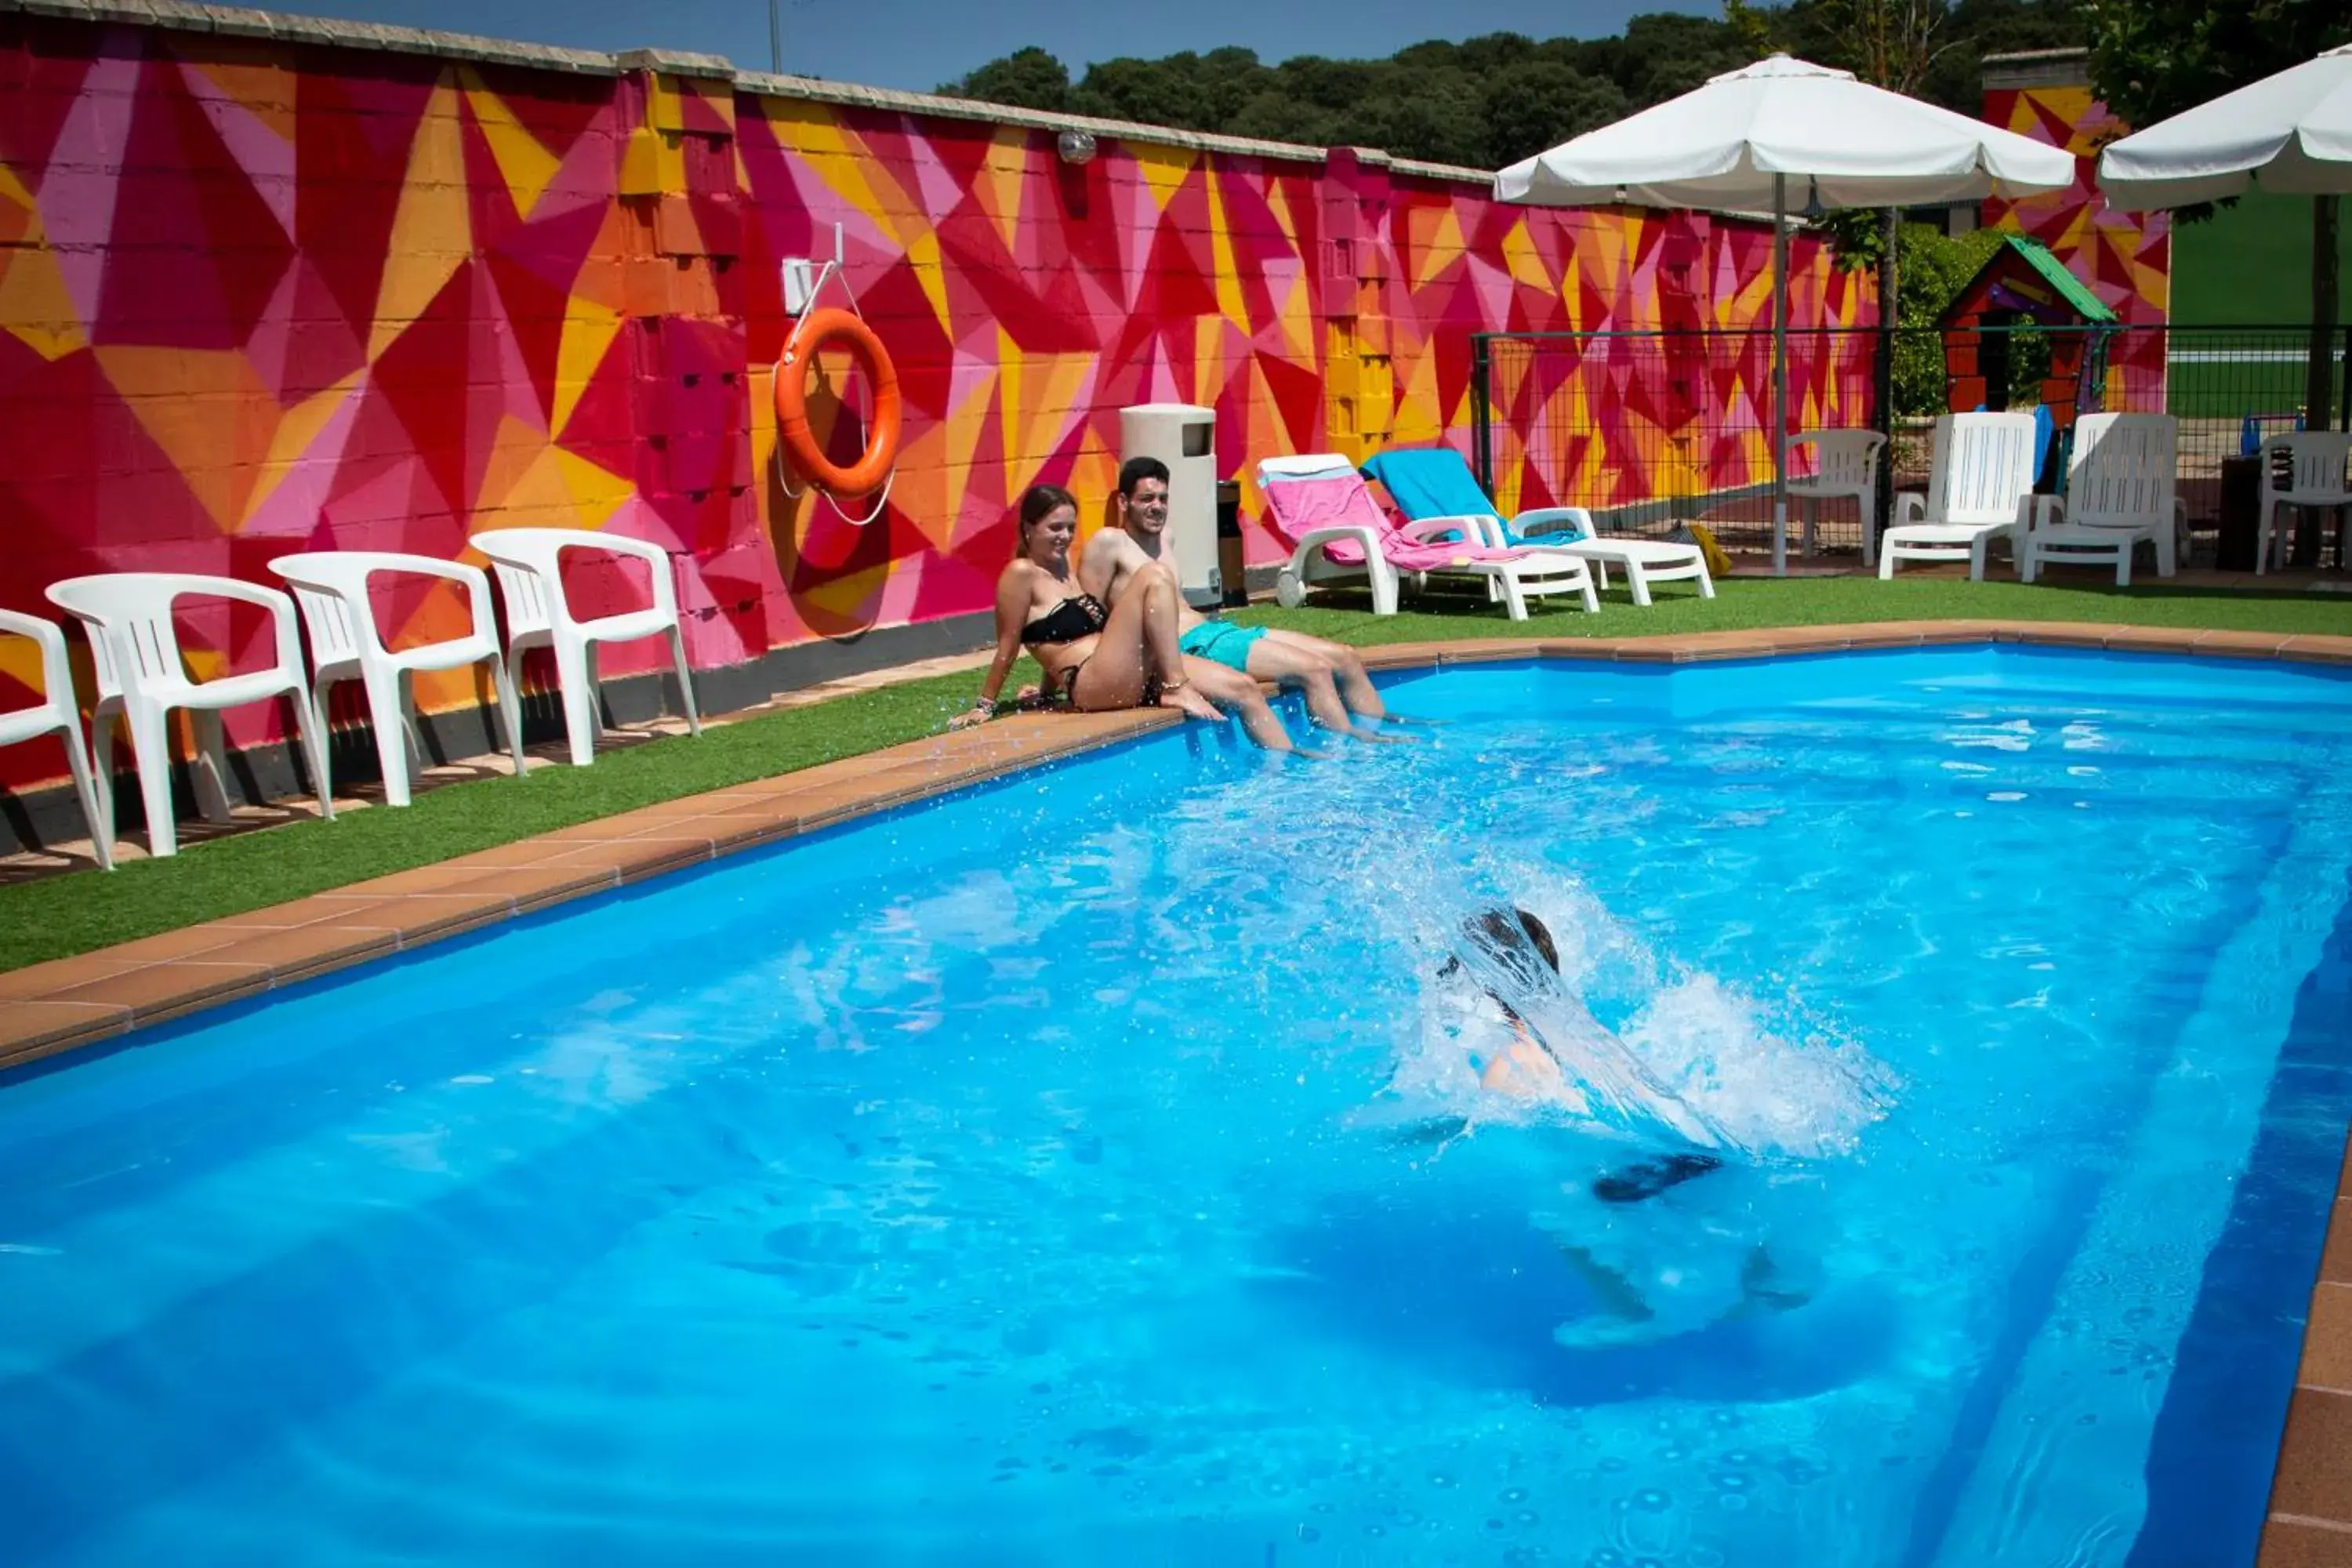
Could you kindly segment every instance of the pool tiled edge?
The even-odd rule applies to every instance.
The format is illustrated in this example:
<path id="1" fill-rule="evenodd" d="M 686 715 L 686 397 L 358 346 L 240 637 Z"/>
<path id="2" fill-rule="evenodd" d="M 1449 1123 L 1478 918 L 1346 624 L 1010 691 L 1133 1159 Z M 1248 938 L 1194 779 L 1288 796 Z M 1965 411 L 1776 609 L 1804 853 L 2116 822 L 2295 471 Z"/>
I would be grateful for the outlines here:
<path id="1" fill-rule="evenodd" d="M 1180 723 L 1174 714 L 1157 710 L 1091 715 L 1027 715 L 642 809 L 255 911 L 0 974 L 0 1070 L 522 915 Z M 2352 665 L 2352 637 L 2249 633 L 2112 624 L 1965 620 L 1772 628 L 1631 638 L 1502 638 L 1380 646 L 1360 649 L 1367 666 L 1381 670 L 1538 658 L 1675 664 L 1972 643 L 2001 643 Z M 2352 1568 L 2352 1160 L 2340 1179 L 2260 1547 L 2260 1568 Z"/>

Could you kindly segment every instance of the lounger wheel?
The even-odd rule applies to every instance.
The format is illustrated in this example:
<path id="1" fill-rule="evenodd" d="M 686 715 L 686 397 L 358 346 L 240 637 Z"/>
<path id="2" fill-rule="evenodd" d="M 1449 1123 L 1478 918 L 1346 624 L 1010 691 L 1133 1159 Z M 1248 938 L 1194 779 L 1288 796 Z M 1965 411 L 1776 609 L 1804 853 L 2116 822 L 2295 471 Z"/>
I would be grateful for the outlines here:
<path id="1" fill-rule="evenodd" d="M 1286 566 L 1278 573 L 1276 584 L 1276 595 L 1278 605 L 1286 609 L 1296 609 L 1302 606 L 1306 598 L 1306 589 L 1302 577 L 1294 570 Z"/>

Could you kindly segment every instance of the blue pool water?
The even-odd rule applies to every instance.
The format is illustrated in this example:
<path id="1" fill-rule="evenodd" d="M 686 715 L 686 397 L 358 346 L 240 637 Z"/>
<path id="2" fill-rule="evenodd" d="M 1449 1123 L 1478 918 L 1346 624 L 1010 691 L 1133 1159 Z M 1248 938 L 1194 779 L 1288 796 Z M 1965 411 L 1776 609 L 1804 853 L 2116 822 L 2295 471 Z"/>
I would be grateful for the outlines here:
<path id="1" fill-rule="evenodd" d="M 1395 704 L 1452 723 L 1319 764 L 1275 766 L 1195 731 L 1160 738 L 373 969 L 0 1087 L 0 1505 L 12 1563 L 919 1563 L 2213 1564 L 2250 1563 L 2352 1094 L 2344 1052 L 2352 684 L 2314 669 L 1984 648 L 1665 670 L 1495 666 L 1400 680 Z M 1465 1059 L 1496 1021 L 1440 971 L 1466 913 L 1501 899 L 1538 912 L 1559 939 L 1561 982 L 1523 1010 L 1573 1061 L 1626 1053 L 1630 1110 L 1529 1102 L 1481 1087 Z M 1639 1204 L 1599 1202 L 1593 1179 L 1681 1140 L 1712 1142 L 1725 1166 Z"/>

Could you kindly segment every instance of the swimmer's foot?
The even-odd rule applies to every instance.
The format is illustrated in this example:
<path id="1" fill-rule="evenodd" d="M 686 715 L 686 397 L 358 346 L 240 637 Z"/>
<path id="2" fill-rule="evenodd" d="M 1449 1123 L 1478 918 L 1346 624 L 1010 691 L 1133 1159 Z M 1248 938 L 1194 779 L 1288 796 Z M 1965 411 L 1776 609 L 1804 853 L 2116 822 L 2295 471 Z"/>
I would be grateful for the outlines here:
<path id="1" fill-rule="evenodd" d="M 1382 715 L 1381 721 L 1392 724 L 1420 727 L 1439 727 L 1450 724 L 1453 721 L 1442 719 L 1421 718 L 1392 712 Z"/>
<path id="2" fill-rule="evenodd" d="M 1161 689 L 1159 704 L 1163 707 L 1177 709 L 1191 718 L 1210 722 L 1223 722 L 1226 715 L 1187 681 Z"/>
<path id="3" fill-rule="evenodd" d="M 1358 724 L 1345 732 L 1351 738 L 1360 742 L 1381 743 L 1412 743 L 1418 738 L 1410 736 L 1387 734 L 1372 727 Z"/>

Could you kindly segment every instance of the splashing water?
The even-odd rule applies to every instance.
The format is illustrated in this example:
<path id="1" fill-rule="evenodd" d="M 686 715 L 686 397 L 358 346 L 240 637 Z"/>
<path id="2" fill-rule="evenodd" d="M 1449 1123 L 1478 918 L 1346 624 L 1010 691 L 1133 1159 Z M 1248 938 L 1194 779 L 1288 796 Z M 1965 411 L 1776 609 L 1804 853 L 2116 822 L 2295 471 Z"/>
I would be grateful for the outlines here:
<path id="1" fill-rule="evenodd" d="M 1407 956 L 1411 1004 L 1402 1006 L 1390 1093 L 1411 1114 L 1479 1121 L 1550 1120 L 1613 1142 L 1703 1149 L 1748 1160 L 1816 1159 L 1844 1155 L 1889 1107 L 1894 1079 L 1865 1048 L 1793 996 L 1770 1000 L 1659 954 L 1573 872 L 1525 852 L 1507 832 L 1447 842 L 1402 828 L 1378 798 L 1395 795 L 1420 759 L 1389 754 L 1280 773 L 1246 799 L 1241 823 L 1228 796 L 1218 817 L 1177 826 L 1234 840 L 1279 843 L 1289 921 L 1299 919 L 1302 891 L 1315 889 L 1327 921 L 1370 929 L 1380 947 Z M 1506 1005 L 1559 1065 L 1575 1093 L 1534 1106 L 1482 1089 L 1465 1058 L 1460 1009 L 1444 1005 L 1446 957 L 1456 959 L 1470 984 Z M 1537 915 L 1557 945 L 1558 973 L 1528 950 L 1469 938 L 1465 926 L 1482 910 L 1516 908 Z"/>

